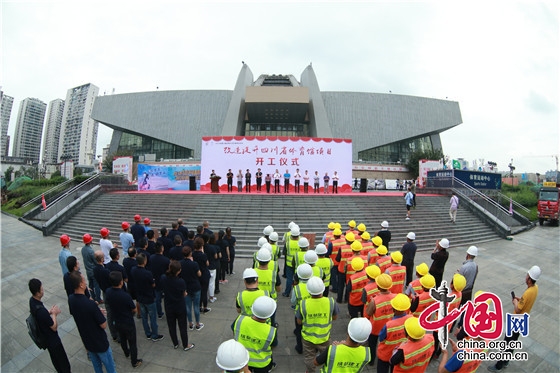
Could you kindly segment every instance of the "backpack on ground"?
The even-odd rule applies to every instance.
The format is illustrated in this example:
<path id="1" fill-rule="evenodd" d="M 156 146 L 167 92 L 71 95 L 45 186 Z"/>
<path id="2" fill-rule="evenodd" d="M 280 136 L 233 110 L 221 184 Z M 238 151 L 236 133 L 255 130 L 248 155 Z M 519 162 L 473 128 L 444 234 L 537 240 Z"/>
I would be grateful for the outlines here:
<path id="1" fill-rule="evenodd" d="M 37 346 L 39 348 L 43 350 L 47 348 L 47 339 L 46 334 L 42 333 L 37 322 L 35 314 L 30 312 L 30 315 L 27 317 L 26 322 L 29 334 L 31 338 Z M 36 310 L 42 308 L 39 306 L 37 306 Z"/>

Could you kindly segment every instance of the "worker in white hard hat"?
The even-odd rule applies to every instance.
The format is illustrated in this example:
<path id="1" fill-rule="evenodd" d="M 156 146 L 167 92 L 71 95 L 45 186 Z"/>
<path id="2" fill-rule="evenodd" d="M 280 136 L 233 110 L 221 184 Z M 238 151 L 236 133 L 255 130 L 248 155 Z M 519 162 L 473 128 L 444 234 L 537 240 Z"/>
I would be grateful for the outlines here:
<path id="1" fill-rule="evenodd" d="M 472 299 L 472 294 L 474 285 L 478 272 L 478 268 L 477 264 L 474 260 L 478 254 L 478 248 L 475 246 L 470 246 L 466 252 L 466 259 L 461 267 L 456 271 L 462 275 L 466 278 L 466 285 L 462 291 L 462 296 L 460 306 L 464 304 L 468 301 Z"/>
<path id="2" fill-rule="evenodd" d="M 345 367 L 345 372 L 361 372 L 365 366 L 370 361 L 371 357 L 369 348 L 363 346 L 363 343 L 367 341 L 371 331 L 371 324 L 366 318 L 361 317 L 350 320 L 347 329 L 347 338 L 343 341 L 334 342 L 331 346 L 315 358 L 314 363 L 317 367 L 324 364 L 323 372 L 336 372 L 338 367 Z"/>
<path id="3" fill-rule="evenodd" d="M 448 239 L 444 238 L 443 239 L 436 241 L 436 245 L 431 255 L 431 258 L 433 261 L 430 267 L 429 272 L 435 279 L 436 283 L 435 287 L 437 288 L 440 286 L 443 276 L 445 265 L 448 259 L 449 255 L 448 251 L 450 244 Z"/>
<path id="4" fill-rule="evenodd" d="M 332 326 L 332 321 L 336 319 L 339 311 L 337 306 L 332 297 L 323 297 L 324 287 L 323 281 L 317 277 L 311 277 L 307 282 L 307 290 L 311 297 L 307 299 L 302 300 L 299 309 L 296 314 L 296 320 L 298 324 L 302 326 L 301 332 L 303 341 L 304 359 L 307 373 L 312 373 L 316 370 L 314 362 L 318 351 L 320 353 L 330 345 L 330 334 Z"/>
<path id="5" fill-rule="evenodd" d="M 243 273 L 243 277 L 246 289 L 242 291 L 237 293 L 236 300 L 236 306 L 237 312 L 243 315 L 250 316 L 252 315 L 252 306 L 255 300 L 259 297 L 265 295 L 270 296 L 269 292 L 265 290 L 259 289 L 259 281 L 258 274 L 256 270 L 252 268 L 246 268 Z"/>
<path id="6" fill-rule="evenodd" d="M 293 257 L 293 268 L 297 268 L 301 264 L 305 263 L 304 256 L 307 251 L 308 251 L 309 247 L 309 240 L 305 237 L 300 237 L 298 240 L 298 245 L 299 249 L 295 254 Z"/>
<path id="7" fill-rule="evenodd" d="M 381 225 L 381 229 L 376 233 L 376 236 L 378 236 L 382 238 L 382 244 L 387 247 L 388 251 L 389 249 L 389 243 L 391 240 L 391 233 L 389 229 L 389 225 L 388 221 L 382 221 L 380 225 Z"/>
<path id="8" fill-rule="evenodd" d="M 294 323 L 295 321 L 295 328 L 293 332 L 296 337 L 296 343 L 295 350 L 301 355 L 303 351 L 301 332 L 302 327 L 297 321 L 297 313 L 300 308 L 302 300 L 310 298 L 311 296 L 307 289 L 307 281 L 314 275 L 311 266 L 307 262 L 298 266 L 294 280 L 294 285 L 291 297 L 291 304 L 295 314 Z"/>
<path id="9" fill-rule="evenodd" d="M 273 231 L 268 237 L 268 241 L 272 248 L 272 260 L 277 261 L 281 256 L 281 251 L 280 247 L 277 242 L 279 238 L 278 233 Z"/>
<path id="10" fill-rule="evenodd" d="M 331 271 L 333 267 L 333 262 L 331 258 L 327 255 L 328 251 L 327 247 L 323 244 L 318 244 L 315 249 L 315 253 L 316 253 L 318 257 L 316 265 L 322 269 L 324 276 L 323 280 L 325 285 L 325 290 L 323 295 L 328 297 L 329 293 L 329 287 L 331 283 Z"/>
<path id="11" fill-rule="evenodd" d="M 293 282 L 293 278 L 295 271 L 296 267 L 294 267 L 294 258 L 299 250 L 298 241 L 299 241 L 300 231 L 299 226 L 293 222 L 289 224 L 293 226 L 290 229 L 289 235 L 284 235 L 287 236 L 286 244 L 285 261 L 285 266 L 286 286 L 284 292 L 281 294 L 286 297 L 289 297 L 292 289 Z"/>
<path id="12" fill-rule="evenodd" d="M 275 368 L 277 364 L 273 361 L 272 352 L 272 347 L 277 346 L 277 340 L 276 336 L 277 328 L 267 323 L 268 320 L 276 310 L 277 304 L 272 298 L 265 296 L 261 296 L 255 300 L 252 306 L 252 316 L 239 315 L 234 324 L 234 339 L 246 347 L 249 352 L 249 369 L 253 372 L 265 373 Z"/>
<path id="13" fill-rule="evenodd" d="M 538 287 L 536 283 L 542 273 L 540 267 L 536 266 L 531 267 L 526 274 L 525 283 L 527 284 L 527 288 L 521 297 L 518 297 L 513 294 L 512 302 L 514 311 L 514 314 L 529 314 L 533 306 L 538 294 Z M 501 360 L 494 365 L 488 367 L 488 371 L 495 372 L 500 371 L 509 366 L 509 361 L 505 360 Z M 511 341 L 517 341 L 520 335 L 519 331 L 513 331 L 511 337 L 505 337 L 504 340 L 508 343 Z M 505 351 L 511 352 L 514 350 L 509 349 Z"/>
<path id="14" fill-rule="evenodd" d="M 220 344 L 217 351 L 216 358 L 216 364 L 227 373 L 251 373 L 248 367 L 249 357 L 249 353 L 243 345 L 233 339 L 230 339 Z"/>
<path id="15" fill-rule="evenodd" d="M 257 252 L 257 261 L 258 267 L 254 269 L 258 275 L 258 285 L 259 289 L 264 290 L 269 293 L 269 296 L 275 300 L 277 300 L 277 295 L 281 290 L 281 280 L 279 274 L 279 270 L 277 262 L 272 261 L 270 252 L 267 248 L 267 243 Z M 271 317 L 271 322 L 273 326 L 278 327 L 278 325 L 275 320 L 275 312 Z"/>

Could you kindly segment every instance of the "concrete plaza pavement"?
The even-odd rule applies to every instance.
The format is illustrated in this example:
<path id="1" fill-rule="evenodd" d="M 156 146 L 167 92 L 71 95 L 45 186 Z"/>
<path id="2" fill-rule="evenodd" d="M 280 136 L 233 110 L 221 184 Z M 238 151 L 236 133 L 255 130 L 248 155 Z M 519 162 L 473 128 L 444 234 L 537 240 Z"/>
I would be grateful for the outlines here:
<path id="1" fill-rule="evenodd" d="M 60 247 L 58 237 L 43 237 L 42 233 L 3 213 L 1 217 L 1 347 L 1 372 L 50 372 L 54 371 L 47 351 L 37 349 L 28 335 L 25 320 L 28 314 L 28 280 L 34 276 L 43 282 L 45 291 L 44 302 L 47 307 L 57 303 L 62 311 L 59 317 L 59 332 L 74 372 L 93 372 L 73 319 L 69 314 L 58 258 Z M 531 313 L 529 336 L 520 339 L 529 357 L 526 362 L 511 362 L 507 372 L 560 372 L 559 338 L 559 276 L 560 228 L 546 225 L 515 236 L 512 241 L 498 240 L 481 244 L 476 261 L 479 265 L 479 273 L 474 289 L 495 292 L 502 300 L 505 312 L 511 312 L 510 291 L 521 295 L 525 288 L 525 273 L 533 265 L 539 265 L 544 273 L 538 282 L 539 295 Z M 235 310 L 235 294 L 244 288 L 240 273 L 251 263 L 248 259 L 236 259 L 235 274 L 228 277 L 229 283 L 222 286 L 217 302 L 209 305 L 213 311 L 200 317 L 205 326 L 201 331 L 189 331 L 189 341 L 196 344 L 195 349 L 187 352 L 173 349 L 165 319 L 158 321 L 161 334 L 166 338 L 158 343 L 144 339 L 140 320 L 136 321 L 139 355 L 145 362 L 133 371 L 148 372 L 219 372 L 215 362 L 215 352 L 221 342 L 232 337 L 230 326 L 237 314 Z M 278 372 L 300 372 L 305 370 L 302 356 L 295 353 L 294 319 L 288 299 L 280 296 L 277 313 L 279 344 L 273 352 Z M 464 260 L 466 247 L 454 247 L 451 241 L 450 257 L 443 278 L 448 280 Z M 345 304 L 341 304 L 339 318 L 333 323 L 332 340 L 341 340 L 345 338 L 346 327 L 349 320 Z M 118 371 L 124 372 L 133 370 L 118 344 L 110 341 Z M 71 249 L 81 262 L 81 237 L 72 237 Z M 429 252 L 417 252 L 415 263 L 431 263 Z M 404 242 L 404 237 L 393 237 L 391 249 L 399 248 Z M 428 368 L 427 372 L 436 372 L 439 361 L 433 361 Z M 478 371 L 485 371 L 490 362 L 483 362 Z M 375 366 L 364 370 L 375 372 Z"/>

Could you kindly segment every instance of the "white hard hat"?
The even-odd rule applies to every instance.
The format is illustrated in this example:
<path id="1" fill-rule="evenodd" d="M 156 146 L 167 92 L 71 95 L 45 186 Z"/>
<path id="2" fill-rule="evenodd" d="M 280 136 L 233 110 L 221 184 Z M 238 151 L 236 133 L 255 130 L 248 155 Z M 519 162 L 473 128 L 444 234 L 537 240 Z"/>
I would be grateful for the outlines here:
<path id="1" fill-rule="evenodd" d="M 308 279 L 312 276 L 313 272 L 311 267 L 309 264 L 305 263 L 298 265 L 296 272 L 298 276 L 299 279 Z"/>
<path id="2" fill-rule="evenodd" d="M 411 240 L 415 240 L 416 238 L 415 233 L 413 232 L 409 232 L 406 237 Z"/>
<path id="3" fill-rule="evenodd" d="M 256 257 L 257 261 L 262 262 L 269 262 L 271 259 L 271 254 L 269 250 L 263 247 L 257 251 Z"/>
<path id="4" fill-rule="evenodd" d="M 327 253 L 327 247 L 323 244 L 321 243 L 316 246 L 315 251 L 318 255 L 322 255 Z"/>
<path id="5" fill-rule="evenodd" d="M 385 228 L 389 228 L 389 223 L 386 221 L 382 221 L 381 226 L 381 227 Z"/>
<path id="6" fill-rule="evenodd" d="M 252 306 L 252 313 L 257 317 L 262 319 L 266 319 L 272 316 L 276 310 L 277 304 L 275 300 L 270 297 L 266 296 L 259 296 L 254 302 Z"/>
<path id="7" fill-rule="evenodd" d="M 542 272 L 539 266 L 534 266 L 529 269 L 528 274 L 532 280 L 537 281 L 540 277 Z"/>
<path id="8" fill-rule="evenodd" d="M 272 246 L 267 242 L 263 244 L 261 248 L 262 250 L 263 248 L 268 250 L 271 254 L 272 252 Z"/>
<path id="9" fill-rule="evenodd" d="M 274 230 L 274 228 L 270 225 L 266 226 L 263 230 L 263 235 L 267 235 L 267 236 L 271 234 Z"/>
<path id="10" fill-rule="evenodd" d="M 299 226 L 295 225 L 291 227 L 293 228 L 290 228 L 290 232 L 291 236 L 298 236 L 300 235 L 300 231 Z"/>
<path id="11" fill-rule="evenodd" d="M 439 241 L 439 245 L 443 248 L 448 249 L 450 244 L 448 239 L 444 238 Z"/>
<path id="12" fill-rule="evenodd" d="M 288 225 L 288 229 L 292 229 L 295 225 L 296 227 L 296 223 L 292 221 L 292 223 L 291 221 Z"/>
<path id="13" fill-rule="evenodd" d="M 305 251 L 304 258 L 305 263 L 311 264 L 315 264 L 317 262 L 318 258 L 318 256 L 316 252 L 312 250 L 310 250 L 306 252 Z"/>
<path id="14" fill-rule="evenodd" d="M 257 245 L 259 248 L 263 246 L 263 244 L 268 243 L 268 240 L 264 237 L 260 237 L 258 240 Z"/>
<path id="15" fill-rule="evenodd" d="M 246 268 L 243 273 L 243 279 L 250 278 L 258 278 L 258 275 L 254 268 Z"/>
<path id="16" fill-rule="evenodd" d="M 277 232 L 271 232 L 269 236 L 269 240 L 272 241 L 276 242 L 276 240 L 277 242 L 279 237 Z"/>
<path id="17" fill-rule="evenodd" d="M 367 318 L 363 317 L 358 317 L 350 320 L 347 330 L 349 335 L 352 340 L 358 343 L 363 343 L 367 341 L 371 332 L 372 328 L 372 324 Z"/>
<path id="18" fill-rule="evenodd" d="M 324 283 L 321 278 L 320 278 L 316 276 L 312 276 L 308 281 L 306 285 L 307 291 L 312 295 L 318 295 L 323 293 L 325 289 L 325 287 Z"/>
<path id="19" fill-rule="evenodd" d="M 467 254 L 474 256 L 478 256 L 478 248 L 475 246 L 471 246 L 466 250 Z"/>
<path id="20" fill-rule="evenodd" d="M 233 339 L 230 339 L 220 344 L 217 351 L 216 358 L 216 364 L 222 369 L 229 371 L 237 371 L 241 369 L 247 365 L 249 361 L 249 354 L 246 348 L 242 344 L 238 342 Z"/>
<path id="21" fill-rule="evenodd" d="M 300 248 L 307 247 L 305 248 L 309 247 L 309 242 L 307 238 L 303 237 L 300 237 L 298 241 L 298 245 Z"/>

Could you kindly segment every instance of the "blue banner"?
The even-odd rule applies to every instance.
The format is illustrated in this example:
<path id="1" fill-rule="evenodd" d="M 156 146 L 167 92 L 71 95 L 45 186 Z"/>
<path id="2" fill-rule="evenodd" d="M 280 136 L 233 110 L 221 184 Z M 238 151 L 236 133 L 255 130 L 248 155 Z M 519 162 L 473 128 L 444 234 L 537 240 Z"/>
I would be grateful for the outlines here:
<path id="1" fill-rule="evenodd" d="M 428 187 L 441 187 L 450 188 L 455 186 L 453 183 L 453 177 L 476 189 L 486 189 L 501 190 L 501 175 L 497 173 L 491 173 L 475 171 L 459 170 L 447 170 L 429 171 L 428 174 L 427 183 Z"/>
<path id="2" fill-rule="evenodd" d="M 159 190 L 190 190 L 190 177 L 196 177 L 196 190 L 200 190 L 200 165 L 160 165 L 138 164 L 138 191 Z"/>

